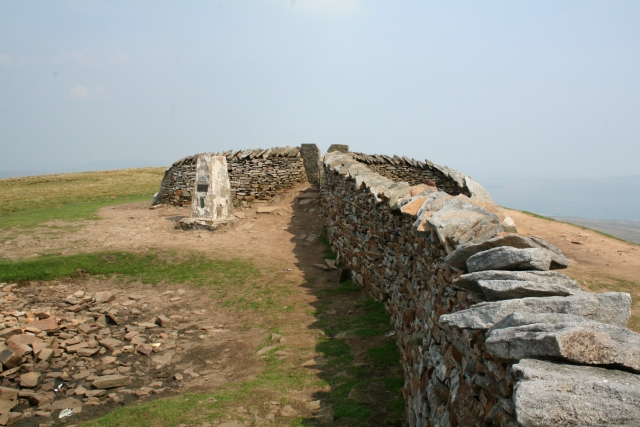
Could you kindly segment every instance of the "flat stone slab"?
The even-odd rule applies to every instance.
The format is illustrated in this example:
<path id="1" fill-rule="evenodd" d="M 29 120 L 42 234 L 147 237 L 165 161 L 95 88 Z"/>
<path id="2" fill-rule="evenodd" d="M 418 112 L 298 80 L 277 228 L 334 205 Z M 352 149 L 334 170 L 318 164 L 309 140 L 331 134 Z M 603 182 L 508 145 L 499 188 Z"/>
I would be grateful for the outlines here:
<path id="1" fill-rule="evenodd" d="M 450 254 L 444 260 L 454 267 L 463 270 L 467 268 L 467 259 L 476 254 L 497 247 L 511 247 L 520 249 L 535 248 L 540 248 L 548 250 L 552 258 L 552 268 L 566 268 L 569 264 L 569 260 L 563 255 L 561 251 L 554 246 L 543 240 L 535 237 L 527 237 L 516 234 L 507 234 L 509 235 L 500 236 L 480 242 L 471 242 L 460 245 Z"/>
<path id="2" fill-rule="evenodd" d="M 92 384 L 95 388 L 102 389 L 107 389 L 127 385 L 131 382 L 131 378 L 128 376 L 115 374 L 113 375 L 107 375 L 98 377 Z"/>
<path id="3" fill-rule="evenodd" d="M 175 223 L 175 229 L 190 230 L 199 230 L 214 231 L 218 229 L 229 225 L 237 221 L 236 217 L 231 217 L 230 219 L 223 221 L 211 221 L 202 219 L 194 218 L 184 218 Z"/>
<path id="4" fill-rule="evenodd" d="M 640 376 L 631 373 L 594 367 L 569 365 L 529 359 L 525 359 L 512 367 L 516 379 L 513 395 L 518 425 L 522 427 L 569 427 L 606 426 L 629 427 L 640 425 Z"/>
<path id="5" fill-rule="evenodd" d="M 580 290 L 580 288 L 576 282 L 568 277 L 559 273 L 552 271 L 515 271 L 493 270 L 488 270 L 461 275 L 457 280 L 453 282 L 453 286 L 462 289 L 477 293 L 483 293 L 481 288 L 477 284 L 479 280 L 515 280 L 545 283 L 559 284 L 571 289 Z"/>
<path id="6" fill-rule="evenodd" d="M 490 330 L 509 328 L 538 323 L 543 323 L 552 324 L 568 322 L 588 322 L 589 320 L 581 316 L 559 313 L 520 313 L 516 312 L 506 317 L 502 320 L 494 325 Z"/>
<path id="7" fill-rule="evenodd" d="M 270 206 L 261 206 L 257 208 L 256 213 L 271 213 L 281 208 L 278 207 Z"/>
<path id="8" fill-rule="evenodd" d="M 531 297 L 562 296 L 567 296 L 583 292 L 580 290 L 572 289 L 559 284 L 512 280 L 478 280 L 478 286 L 482 291 L 488 301 L 495 301 Z"/>
<path id="9" fill-rule="evenodd" d="M 640 372 L 640 335 L 624 328 L 596 322 L 566 322 L 553 324 L 538 323 L 502 329 L 491 329 L 484 344 L 488 352 L 501 360 L 509 362 L 530 358 L 558 358 L 581 364 L 600 365 L 617 365 L 636 372 Z"/>
<path id="10" fill-rule="evenodd" d="M 441 325 L 463 328 L 486 330 L 513 313 L 561 313 L 582 316 L 590 320 L 610 324 L 616 326 L 625 327 L 630 317 L 631 298 L 628 293 L 611 292 L 596 294 L 585 293 L 564 297 L 537 297 L 507 300 L 494 302 L 486 302 L 477 304 L 468 309 L 454 313 L 441 315 L 439 321 Z"/>
<path id="11" fill-rule="evenodd" d="M 545 249 L 535 248 L 523 249 L 519 249 L 511 247 L 497 247 L 476 254 L 467 259 L 467 268 L 469 272 L 473 272 L 489 270 L 539 270 L 544 271 L 550 269 L 551 261 L 551 254 Z"/>

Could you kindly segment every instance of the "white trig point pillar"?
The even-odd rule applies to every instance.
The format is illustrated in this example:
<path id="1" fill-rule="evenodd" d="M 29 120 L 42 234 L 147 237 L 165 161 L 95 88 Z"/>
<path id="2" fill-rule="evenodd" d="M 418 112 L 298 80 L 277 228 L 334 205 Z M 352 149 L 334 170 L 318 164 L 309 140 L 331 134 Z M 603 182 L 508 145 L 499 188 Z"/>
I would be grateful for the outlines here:
<path id="1" fill-rule="evenodd" d="M 212 230 L 225 223 L 234 220 L 232 199 L 227 167 L 226 157 L 207 154 L 200 154 L 197 159 L 195 174 L 194 185 L 192 192 L 192 202 L 190 218 L 180 220 L 180 228 L 187 229 L 208 229 Z"/>

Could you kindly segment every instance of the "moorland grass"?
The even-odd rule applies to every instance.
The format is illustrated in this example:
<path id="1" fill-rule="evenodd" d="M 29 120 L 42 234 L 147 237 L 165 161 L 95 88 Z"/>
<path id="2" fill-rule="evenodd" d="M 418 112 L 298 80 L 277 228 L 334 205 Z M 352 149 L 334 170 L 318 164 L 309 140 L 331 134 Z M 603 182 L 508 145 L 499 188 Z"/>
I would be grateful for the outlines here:
<path id="1" fill-rule="evenodd" d="M 259 275 L 259 271 L 250 262 L 236 259 L 226 260 L 216 260 L 197 253 L 178 253 L 171 251 L 165 252 L 157 250 L 153 250 L 143 253 L 119 252 L 115 251 L 69 255 L 53 255 L 30 258 L 15 261 L 0 259 L 0 282 L 50 281 L 85 274 L 139 280 L 143 283 L 157 284 L 161 282 L 176 283 L 188 283 L 200 286 L 216 283 L 228 285 L 240 285 Z"/>
<path id="2" fill-rule="evenodd" d="M 48 221 L 57 220 L 71 221 L 81 219 L 98 219 L 96 213 L 102 207 L 126 203 L 151 200 L 152 196 L 159 188 L 165 168 L 143 168 L 107 171 L 75 173 L 0 179 L 0 228 L 19 227 L 33 227 Z"/>

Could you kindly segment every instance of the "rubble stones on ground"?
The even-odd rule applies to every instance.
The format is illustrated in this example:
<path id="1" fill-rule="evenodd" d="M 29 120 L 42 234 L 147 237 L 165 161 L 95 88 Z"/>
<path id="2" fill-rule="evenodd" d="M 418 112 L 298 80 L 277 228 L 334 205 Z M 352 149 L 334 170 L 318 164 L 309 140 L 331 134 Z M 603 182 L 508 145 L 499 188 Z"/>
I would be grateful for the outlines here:
<path id="1" fill-rule="evenodd" d="M 555 324 L 539 323 L 501 329 L 492 329 L 488 335 L 485 344 L 488 352 L 501 360 L 512 361 L 533 358 L 540 358 L 547 359 L 552 358 L 563 359 L 574 363 L 602 365 L 617 365 L 636 372 L 640 372 L 640 335 L 624 328 L 596 322 L 564 322 Z"/>
<path id="2" fill-rule="evenodd" d="M 77 414 L 81 412 L 83 405 L 100 405 L 110 402 L 123 402 L 128 389 L 122 387 L 134 387 L 129 392 L 135 396 L 136 390 L 146 390 L 142 396 L 167 392 L 178 383 L 153 388 L 159 382 L 148 372 L 149 368 L 175 370 L 172 364 L 179 331 L 172 327 L 181 317 L 174 321 L 163 315 L 151 316 L 149 322 L 142 318 L 140 309 L 148 303 L 138 295 L 120 295 L 111 291 L 96 292 L 93 296 L 84 291 L 73 291 L 70 286 L 59 284 L 55 287 L 43 288 L 7 286 L 3 283 L 0 287 L 0 361 L 4 367 L 4 372 L 0 373 L 0 416 L 9 419 L 51 416 L 52 411 L 70 408 Z M 16 412 L 14 406 L 3 411 L 5 402 L 19 402 L 33 407 Z"/>
<path id="3" fill-rule="evenodd" d="M 506 246 L 508 247 L 498 247 L 477 253 L 467 259 L 467 268 L 470 273 L 488 270 L 539 270 L 544 271 L 549 270 L 551 263 L 551 256 L 548 250 L 537 248 L 519 249 Z"/>
<path id="4" fill-rule="evenodd" d="M 439 318 L 440 325 L 454 326 L 461 329 L 467 328 L 472 329 L 486 330 L 513 313 L 560 313 L 581 316 L 590 320 L 606 323 L 616 326 L 625 327 L 630 317 L 631 298 L 628 293 L 610 292 L 595 294 L 585 293 L 563 297 L 536 297 L 479 303 L 467 309 L 450 314 L 444 314 Z"/>
<path id="5" fill-rule="evenodd" d="M 527 427 L 541 427 L 545 426 L 564 427 L 593 426 L 637 426 L 640 419 L 640 376 L 625 372 L 595 367 L 570 365 L 530 359 L 524 359 L 512 367 L 516 379 L 513 394 L 514 404 L 518 408 L 517 415 L 518 426 Z"/>

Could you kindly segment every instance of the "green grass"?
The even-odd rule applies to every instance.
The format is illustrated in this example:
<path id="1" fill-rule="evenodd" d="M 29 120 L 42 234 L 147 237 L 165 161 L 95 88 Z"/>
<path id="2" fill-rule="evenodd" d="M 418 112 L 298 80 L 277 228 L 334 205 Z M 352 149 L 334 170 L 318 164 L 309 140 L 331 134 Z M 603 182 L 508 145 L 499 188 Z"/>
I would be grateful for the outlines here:
<path id="1" fill-rule="evenodd" d="M 101 208 L 112 205 L 144 201 L 151 201 L 152 195 L 159 189 L 164 171 L 163 167 L 64 174 L 4 179 L 0 179 L 0 228 L 18 227 L 34 227 L 42 223 L 53 220 L 74 221 L 82 219 L 98 219 L 96 213 Z"/>
<path id="2" fill-rule="evenodd" d="M 235 413 L 230 409 L 246 399 L 252 399 L 257 402 L 262 402 L 272 390 L 284 391 L 289 390 L 300 390 L 309 386 L 322 386 L 314 376 L 301 369 L 284 369 L 283 362 L 278 360 L 273 357 L 274 350 L 268 353 L 266 370 L 254 379 L 228 385 L 215 393 L 188 394 L 181 396 L 141 403 L 136 405 L 121 407 L 100 418 L 79 424 L 84 427 L 127 427 L 131 426 L 142 427 L 174 427 L 182 423 L 194 425 L 219 419 L 227 420 L 226 413 Z M 248 422 L 254 419 L 245 416 Z M 242 414 L 235 417 L 242 420 Z M 291 420 L 299 424 L 300 420 Z M 212 398 L 216 401 L 206 401 Z"/>
<path id="3" fill-rule="evenodd" d="M 368 352 L 369 357 L 373 360 L 375 364 L 386 367 L 387 366 L 394 366 L 399 364 L 400 357 L 398 351 L 396 343 L 393 341 L 386 341 L 383 346 L 369 349 Z"/>
<path id="4" fill-rule="evenodd" d="M 336 287 L 322 290 L 322 293 L 329 294 L 348 294 L 362 291 L 361 290 L 361 287 L 355 283 L 350 280 L 343 282 L 338 284 Z"/>
<path id="5" fill-rule="evenodd" d="M 323 228 L 321 232 L 319 237 L 319 241 L 323 244 L 324 248 L 323 255 L 323 259 L 336 259 L 336 254 L 332 253 L 331 246 L 329 241 L 328 232 L 326 228 Z"/>
<path id="6" fill-rule="evenodd" d="M 100 208 L 121 204 L 148 201 L 152 200 L 148 194 L 139 194 L 119 197 L 114 199 L 108 198 L 97 198 L 90 201 L 76 202 L 44 208 L 38 208 L 22 211 L 8 213 L 0 216 L 0 228 L 21 227 L 32 228 L 49 221 L 58 220 L 64 221 L 91 220 L 98 220 L 97 212 Z"/>
<path id="7" fill-rule="evenodd" d="M 127 277 L 140 280 L 144 283 L 157 284 L 161 282 L 188 283 L 201 286 L 213 283 L 223 283 L 227 285 L 241 285 L 247 280 L 258 276 L 259 272 L 250 262 L 236 259 L 228 260 L 213 260 L 203 255 L 195 253 L 180 254 L 173 252 L 151 251 L 144 253 L 111 252 L 80 254 L 64 256 L 59 255 L 43 256 L 15 261 L 7 260 L 0 260 L 0 282 L 47 281 L 76 276 L 80 273 L 94 275 Z"/>
<path id="8" fill-rule="evenodd" d="M 347 297 L 357 303 L 353 306 L 358 314 L 321 316 L 319 324 L 324 330 L 324 336 L 316 343 L 316 352 L 323 355 L 326 359 L 321 376 L 332 386 L 331 391 L 322 400 L 332 405 L 335 418 L 340 425 L 357 427 L 382 424 L 399 425 L 404 418 L 404 402 L 401 391 L 404 382 L 401 371 L 399 354 L 394 342 L 387 339 L 380 340 L 390 329 L 390 317 L 386 312 L 383 304 L 365 296 L 361 288 L 352 282 L 345 282 L 329 292 L 321 292 L 322 298 L 316 305 L 317 313 L 323 313 L 333 307 L 332 301 Z M 361 395 L 377 396 L 375 405 L 349 397 L 354 388 Z M 334 338 L 341 332 L 350 332 L 346 338 Z M 372 342 L 380 343 L 373 347 L 369 347 Z M 389 391 L 394 398 L 389 399 Z"/>

